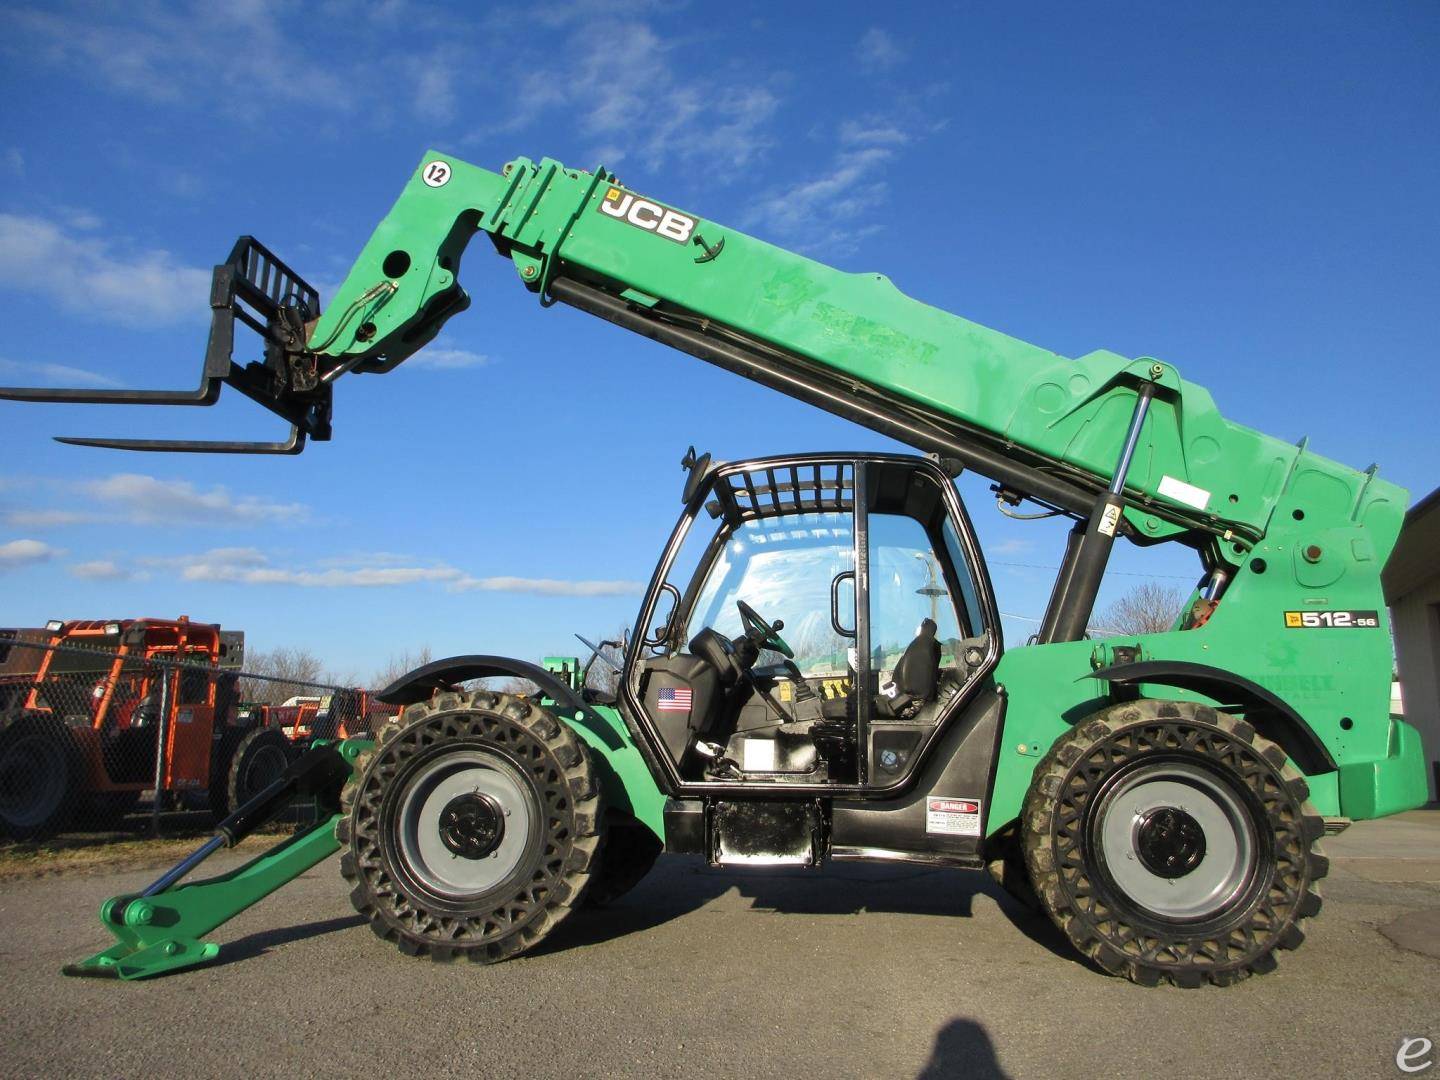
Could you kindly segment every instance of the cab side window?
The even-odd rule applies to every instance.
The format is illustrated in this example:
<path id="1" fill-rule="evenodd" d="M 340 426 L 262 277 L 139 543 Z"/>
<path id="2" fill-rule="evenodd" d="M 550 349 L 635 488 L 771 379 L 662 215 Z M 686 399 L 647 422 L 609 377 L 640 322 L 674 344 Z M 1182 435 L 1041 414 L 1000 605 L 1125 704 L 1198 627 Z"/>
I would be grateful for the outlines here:
<path id="1" fill-rule="evenodd" d="M 955 598 L 941 562 L 936 558 L 924 528 L 913 518 L 891 514 L 870 515 L 870 611 L 871 667 L 884 681 L 912 641 L 921 634 L 925 619 L 934 623 L 934 637 L 939 645 L 941 666 L 953 666 L 959 642 L 965 637 Z"/>

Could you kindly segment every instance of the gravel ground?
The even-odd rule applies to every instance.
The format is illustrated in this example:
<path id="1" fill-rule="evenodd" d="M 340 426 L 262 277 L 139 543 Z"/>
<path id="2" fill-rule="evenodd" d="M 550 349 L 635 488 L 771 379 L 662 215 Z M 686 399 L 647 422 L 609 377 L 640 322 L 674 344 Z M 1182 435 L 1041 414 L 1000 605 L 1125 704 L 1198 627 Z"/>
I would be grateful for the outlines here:
<path id="1" fill-rule="evenodd" d="M 329 1076 L 400 1075 L 508 1077 L 976 1077 L 1403 1076 L 1394 1062 L 1402 1037 L 1424 1035 L 1440 1046 L 1440 961 L 1423 950 L 1440 937 L 1440 810 L 1358 825 L 1325 845 L 1334 860 L 1323 911 L 1301 950 L 1283 955 L 1279 972 L 1223 990 L 1141 989 L 1093 971 L 1063 944 L 1047 921 L 1021 914 L 979 874 L 878 865 L 847 865 L 777 874 L 708 870 L 691 858 L 666 857 L 640 887 L 610 909 L 575 915 L 534 954 L 493 968 L 411 961 L 372 936 L 350 909 L 334 861 L 328 861 L 221 929 L 222 957 L 213 966 L 145 983 L 62 979 L 58 969 L 106 943 L 94 913 L 103 897 L 145 884 L 149 870 L 76 874 L 0 884 L 0 923 L 4 928 L 0 1072 L 7 1076 Z"/>

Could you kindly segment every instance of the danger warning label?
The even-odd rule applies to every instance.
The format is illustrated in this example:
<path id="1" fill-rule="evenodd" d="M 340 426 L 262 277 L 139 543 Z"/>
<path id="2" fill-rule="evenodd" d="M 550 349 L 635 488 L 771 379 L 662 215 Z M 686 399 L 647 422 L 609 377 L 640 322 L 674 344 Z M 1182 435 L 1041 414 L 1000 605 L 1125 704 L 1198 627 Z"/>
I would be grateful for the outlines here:
<path id="1" fill-rule="evenodd" d="M 979 836 L 981 831 L 980 809 L 981 805 L 979 800 L 959 798 L 927 797 L 926 833 L 972 836 Z"/>

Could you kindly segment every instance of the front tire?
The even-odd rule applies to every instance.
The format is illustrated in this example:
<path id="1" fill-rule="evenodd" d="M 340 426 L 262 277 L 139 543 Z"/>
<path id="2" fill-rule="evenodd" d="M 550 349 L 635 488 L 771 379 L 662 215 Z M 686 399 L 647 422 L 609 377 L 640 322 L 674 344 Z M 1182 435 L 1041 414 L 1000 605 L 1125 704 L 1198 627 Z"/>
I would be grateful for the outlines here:
<path id="1" fill-rule="evenodd" d="M 1318 913 L 1321 901 L 1316 884 L 1329 868 L 1317 845 L 1324 822 L 1307 801 L 1308 787 L 1279 747 L 1258 735 L 1250 724 L 1200 704 L 1146 700 L 1111 706 L 1062 735 L 1036 770 L 1022 813 L 1024 855 L 1029 874 L 1051 918 L 1079 950 L 1105 970 L 1146 986 L 1166 981 L 1178 986 L 1226 985 L 1276 967 L 1275 950 L 1296 948 L 1304 939 L 1303 920 Z"/>
<path id="2" fill-rule="evenodd" d="M 344 791 L 338 836 L 348 847 L 341 860 L 342 875 L 353 884 L 351 904 L 369 919 L 372 931 L 407 954 L 446 961 L 462 957 L 491 964 L 532 948 L 569 914 L 585 890 L 599 845 L 600 801 L 594 771 L 585 748 L 570 729 L 541 708 L 517 696 L 483 691 L 441 694 L 429 703 L 412 706 L 380 728 L 377 747 L 361 756 Z"/>

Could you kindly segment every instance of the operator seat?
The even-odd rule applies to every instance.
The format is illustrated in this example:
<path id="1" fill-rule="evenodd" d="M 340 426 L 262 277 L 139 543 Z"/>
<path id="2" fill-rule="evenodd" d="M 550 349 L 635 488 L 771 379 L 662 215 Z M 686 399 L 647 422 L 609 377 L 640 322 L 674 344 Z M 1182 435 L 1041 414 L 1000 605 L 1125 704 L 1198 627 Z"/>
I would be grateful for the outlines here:
<path id="1" fill-rule="evenodd" d="M 928 617 L 922 620 L 917 635 L 907 647 L 896 666 L 889 683 L 882 685 L 876 700 L 877 712 L 881 715 L 896 717 L 913 714 L 920 705 L 935 698 L 939 682 L 940 646 L 936 638 L 937 623 Z"/>
<path id="2" fill-rule="evenodd" d="M 912 716 L 927 702 L 936 699 L 939 684 L 941 651 L 936 635 L 938 625 L 928 617 L 922 620 L 916 636 L 906 648 L 895 668 L 890 681 L 881 686 L 875 700 L 875 714 L 886 718 L 907 718 Z M 825 699 L 820 702 L 821 718 L 828 720 L 846 720 L 854 715 L 849 699 Z M 794 723 L 781 725 L 783 731 L 808 730 L 814 720 L 803 720 Z"/>
<path id="3" fill-rule="evenodd" d="M 920 630 L 902 653 L 889 682 L 881 686 L 876 698 L 876 716 L 905 720 L 910 719 L 929 701 L 935 700 L 940 683 L 940 642 L 935 639 L 935 619 L 926 618 L 920 624 Z M 779 731 L 786 734 L 805 734 L 814 727 L 816 720 L 853 720 L 856 710 L 848 696 L 818 700 L 819 716 L 805 716 L 780 724 Z"/>

